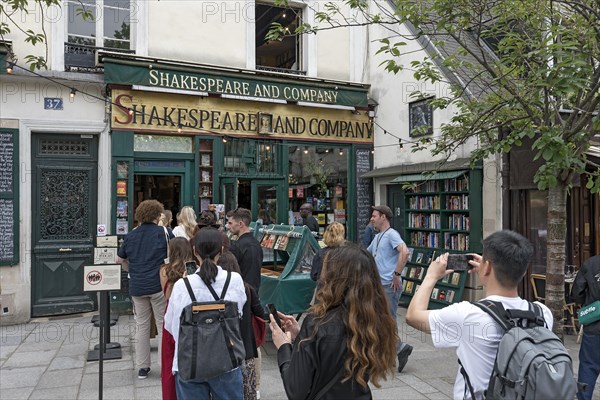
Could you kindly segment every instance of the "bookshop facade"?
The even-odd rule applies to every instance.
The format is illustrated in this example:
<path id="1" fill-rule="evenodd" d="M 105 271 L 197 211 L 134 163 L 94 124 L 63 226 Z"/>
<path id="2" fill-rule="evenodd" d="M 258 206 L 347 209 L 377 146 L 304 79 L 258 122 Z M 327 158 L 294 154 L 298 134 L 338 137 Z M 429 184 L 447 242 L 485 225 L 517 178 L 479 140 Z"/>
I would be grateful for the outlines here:
<path id="1" fill-rule="evenodd" d="M 366 85 L 276 77 L 266 75 L 258 77 L 255 70 L 251 80 L 246 73 L 167 65 L 140 59 L 135 62 L 105 57 L 103 61 L 111 100 L 112 205 L 111 231 L 122 236 L 134 227 L 134 208 L 144 199 L 158 199 L 175 215 L 182 206 L 191 205 L 197 213 L 222 203 L 225 212 L 241 206 L 252 210 L 253 219 L 261 219 L 263 223 L 292 224 L 298 222 L 300 205 L 307 202 L 312 204 L 322 232 L 329 223 L 337 221 L 346 225 L 348 239 L 355 240 L 368 221 L 357 213 L 358 207 L 369 208 L 372 196 L 371 181 L 360 176 L 372 168 L 373 125 L 368 113 Z"/>

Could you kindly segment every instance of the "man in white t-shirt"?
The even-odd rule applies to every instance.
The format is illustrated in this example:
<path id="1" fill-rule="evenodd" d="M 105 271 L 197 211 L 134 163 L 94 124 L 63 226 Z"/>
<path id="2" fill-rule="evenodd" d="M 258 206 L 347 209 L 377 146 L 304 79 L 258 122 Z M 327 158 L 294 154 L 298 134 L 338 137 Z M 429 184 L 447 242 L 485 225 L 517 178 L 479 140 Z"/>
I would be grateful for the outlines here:
<path id="1" fill-rule="evenodd" d="M 483 398 L 483 393 L 487 388 L 493 368 L 497 350 L 503 331 L 497 323 L 486 313 L 468 301 L 460 302 L 439 310 L 427 310 L 430 296 L 437 281 L 447 275 L 455 271 L 446 269 L 448 253 L 436 258 L 430 265 L 425 278 L 410 304 L 405 318 L 409 325 L 423 332 L 431 334 L 434 346 L 440 348 L 456 347 L 458 358 L 462 364 L 470 381 L 477 399 Z M 493 233 L 484 240 L 482 256 L 475 254 L 469 263 L 472 268 L 468 273 L 477 273 L 484 287 L 486 299 L 502 302 L 505 309 L 528 309 L 528 302 L 518 297 L 518 284 L 523 279 L 533 255 L 533 246 L 526 238 L 513 231 L 504 230 Z M 458 367 L 454 388 L 454 399 L 471 399 L 471 394 Z M 553 320 L 551 312 L 545 305 L 539 303 L 542 308 L 547 327 L 552 330 Z"/>

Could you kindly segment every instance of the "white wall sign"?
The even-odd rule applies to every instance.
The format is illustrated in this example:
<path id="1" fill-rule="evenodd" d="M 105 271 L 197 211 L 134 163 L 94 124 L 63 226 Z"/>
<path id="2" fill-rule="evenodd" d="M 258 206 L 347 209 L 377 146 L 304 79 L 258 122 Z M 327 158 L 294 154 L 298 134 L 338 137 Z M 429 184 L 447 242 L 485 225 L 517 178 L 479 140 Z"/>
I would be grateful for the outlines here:
<path id="1" fill-rule="evenodd" d="M 93 266 L 84 266 L 84 282 L 83 291 L 98 291 L 121 290 L 121 265 L 95 265 Z"/>
<path id="2" fill-rule="evenodd" d="M 94 248 L 94 264 L 115 264 L 117 256 L 117 248 L 102 247 L 98 248 Z"/>
<path id="3" fill-rule="evenodd" d="M 113 247 L 117 248 L 118 244 L 117 236 L 98 236 L 97 239 L 96 243 L 97 247 Z"/>

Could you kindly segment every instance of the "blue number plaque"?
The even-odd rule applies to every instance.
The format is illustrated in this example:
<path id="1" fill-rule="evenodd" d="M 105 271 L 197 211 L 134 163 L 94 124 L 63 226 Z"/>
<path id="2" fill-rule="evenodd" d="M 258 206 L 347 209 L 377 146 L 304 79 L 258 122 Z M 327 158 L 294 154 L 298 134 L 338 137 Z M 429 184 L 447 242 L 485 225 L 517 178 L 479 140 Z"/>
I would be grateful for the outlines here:
<path id="1" fill-rule="evenodd" d="M 63 110 L 63 99 L 61 98 L 53 98 L 45 97 L 44 100 L 44 109 L 49 110 Z"/>

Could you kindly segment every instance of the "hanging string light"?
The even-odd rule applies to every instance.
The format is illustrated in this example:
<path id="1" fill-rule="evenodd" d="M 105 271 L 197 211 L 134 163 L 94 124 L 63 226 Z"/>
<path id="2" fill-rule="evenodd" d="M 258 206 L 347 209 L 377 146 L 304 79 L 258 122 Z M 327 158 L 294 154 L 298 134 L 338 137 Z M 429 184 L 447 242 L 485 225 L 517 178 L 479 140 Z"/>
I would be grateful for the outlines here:
<path id="1" fill-rule="evenodd" d="M 75 88 L 71 88 L 69 96 L 72 99 L 74 99 L 76 95 L 77 90 Z"/>

